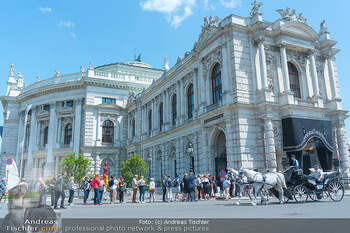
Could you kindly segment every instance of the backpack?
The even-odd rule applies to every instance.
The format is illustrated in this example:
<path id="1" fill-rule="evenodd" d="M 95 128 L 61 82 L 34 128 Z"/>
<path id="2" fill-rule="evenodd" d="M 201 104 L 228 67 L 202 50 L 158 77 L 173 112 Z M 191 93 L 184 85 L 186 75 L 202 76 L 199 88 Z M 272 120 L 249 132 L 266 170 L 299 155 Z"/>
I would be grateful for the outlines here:
<path id="1" fill-rule="evenodd" d="M 165 182 L 167 187 L 171 188 L 173 185 L 173 184 L 170 178 L 165 181 L 167 182 Z"/>
<path id="2" fill-rule="evenodd" d="M 108 184 L 109 188 L 113 186 L 114 184 L 114 180 L 112 180 L 114 179 L 110 180 Z"/>

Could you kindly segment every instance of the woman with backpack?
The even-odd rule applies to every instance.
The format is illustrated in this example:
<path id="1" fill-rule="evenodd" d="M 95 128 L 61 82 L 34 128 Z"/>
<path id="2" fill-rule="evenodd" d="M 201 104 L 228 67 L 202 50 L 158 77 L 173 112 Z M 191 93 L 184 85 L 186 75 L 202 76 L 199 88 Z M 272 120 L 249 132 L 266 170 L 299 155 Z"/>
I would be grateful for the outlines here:
<path id="1" fill-rule="evenodd" d="M 108 184 L 110 191 L 110 203 L 113 204 L 114 204 L 114 201 L 116 201 L 117 191 L 118 180 L 117 180 L 115 176 L 112 176 L 111 179 Z"/>
<path id="2" fill-rule="evenodd" d="M 94 205 L 102 205 L 100 198 L 99 187 L 101 182 L 100 181 L 100 177 L 99 179 L 100 175 L 98 174 L 97 174 L 91 183 L 91 186 L 94 190 Z"/>
<path id="3" fill-rule="evenodd" d="M 168 202 L 171 201 L 169 202 L 173 202 L 172 196 L 172 192 L 173 182 L 170 177 L 170 173 L 169 175 L 168 173 L 167 178 L 165 182 L 166 188 L 166 198 Z"/>
<path id="4" fill-rule="evenodd" d="M 91 188 L 91 179 L 90 181 L 88 176 L 85 176 L 84 181 L 84 195 L 83 204 L 85 205 L 89 204 L 87 202 Z"/>
<path id="5" fill-rule="evenodd" d="M 181 174 L 177 174 L 177 176 L 174 180 L 174 186 L 176 187 L 175 202 L 176 200 L 180 201 L 179 195 L 180 195 L 181 188 L 180 175 Z"/>

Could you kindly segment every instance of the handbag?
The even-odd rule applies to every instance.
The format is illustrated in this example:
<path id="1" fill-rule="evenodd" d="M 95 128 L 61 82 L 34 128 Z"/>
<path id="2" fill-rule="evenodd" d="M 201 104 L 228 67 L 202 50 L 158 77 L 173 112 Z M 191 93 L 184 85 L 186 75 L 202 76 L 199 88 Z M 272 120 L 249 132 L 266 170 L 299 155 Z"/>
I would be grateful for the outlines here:
<path id="1" fill-rule="evenodd" d="M 155 190 L 155 188 L 153 188 L 149 189 L 150 192 L 154 192 Z"/>

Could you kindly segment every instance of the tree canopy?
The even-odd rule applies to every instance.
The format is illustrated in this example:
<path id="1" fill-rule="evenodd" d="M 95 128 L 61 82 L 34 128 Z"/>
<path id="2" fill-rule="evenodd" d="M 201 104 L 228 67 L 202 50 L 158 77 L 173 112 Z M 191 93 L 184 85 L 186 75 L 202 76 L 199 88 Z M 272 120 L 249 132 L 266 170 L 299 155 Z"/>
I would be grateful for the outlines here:
<path id="1" fill-rule="evenodd" d="M 128 160 L 124 161 L 122 161 L 121 168 L 121 173 L 125 180 L 125 183 L 126 181 L 128 187 L 130 187 L 132 179 L 136 174 L 140 176 L 144 176 L 147 174 L 148 170 L 146 163 L 144 162 L 139 154 L 135 155 L 131 155 L 131 156 Z"/>

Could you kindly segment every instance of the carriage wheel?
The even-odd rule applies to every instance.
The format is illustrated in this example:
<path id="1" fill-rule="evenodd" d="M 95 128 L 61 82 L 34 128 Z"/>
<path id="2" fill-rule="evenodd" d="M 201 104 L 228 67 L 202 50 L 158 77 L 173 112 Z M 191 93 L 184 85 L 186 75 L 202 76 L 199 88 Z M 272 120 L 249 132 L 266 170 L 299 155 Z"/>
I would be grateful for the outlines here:
<path id="1" fill-rule="evenodd" d="M 314 201 L 318 201 L 317 195 L 315 190 L 310 190 L 309 193 L 309 197 Z"/>
<path id="2" fill-rule="evenodd" d="M 328 193 L 330 197 L 333 201 L 338 202 L 342 200 L 344 195 L 344 188 L 342 184 L 335 180 L 333 181 L 329 182 Z"/>
<path id="3" fill-rule="evenodd" d="M 286 203 L 290 200 L 288 197 L 284 196 L 283 197 L 283 202 Z"/>
<path id="4" fill-rule="evenodd" d="M 294 197 L 295 201 L 299 203 L 303 203 L 307 201 L 308 197 L 308 192 L 307 188 L 301 185 L 299 185 L 295 187 L 293 193 L 294 191 Z"/>

